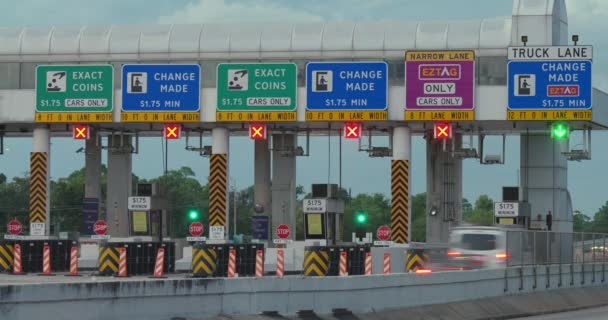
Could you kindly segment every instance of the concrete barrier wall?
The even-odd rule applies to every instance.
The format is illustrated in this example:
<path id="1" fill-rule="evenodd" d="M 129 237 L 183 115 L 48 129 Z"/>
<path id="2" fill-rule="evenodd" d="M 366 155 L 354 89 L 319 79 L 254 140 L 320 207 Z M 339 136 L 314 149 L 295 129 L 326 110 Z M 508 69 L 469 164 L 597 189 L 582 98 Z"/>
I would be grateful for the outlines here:
<path id="1" fill-rule="evenodd" d="M 7 320 L 34 319 L 51 314 L 58 318 L 99 319 L 105 318 L 134 319 L 168 319 L 172 317 L 201 317 L 217 315 L 257 314 L 263 311 L 277 311 L 284 315 L 291 315 L 300 310 L 313 310 L 320 315 L 330 313 L 335 308 L 345 308 L 357 313 L 373 312 L 388 309 L 446 303 L 507 295 L 539 292 L 560 288 L 573 288 L 603 285 L 601 264 L 594 267 L 586 265 L 584 269 L 579 265 L 563 265 L 535 268 L 531 267 L 489 270 L 445 272 L 430 274 L 407 274 L 317 278 L 290 277 L 282 279 L 269 277 L 262 279 L 247 278 L 233 279 L 170 279 L 166 280 L 132 279 L 120 281 L 69 283 L 8 285 L 0 286 L 0 312 Z"/>

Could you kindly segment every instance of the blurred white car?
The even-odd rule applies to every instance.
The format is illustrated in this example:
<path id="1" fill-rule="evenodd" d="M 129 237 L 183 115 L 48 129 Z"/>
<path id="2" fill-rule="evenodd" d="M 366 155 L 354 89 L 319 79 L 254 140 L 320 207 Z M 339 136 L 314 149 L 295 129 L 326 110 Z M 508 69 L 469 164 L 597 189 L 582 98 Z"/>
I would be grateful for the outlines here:
<path id="1" fill-rule="evenodd" d="M 465 270 L 487 268 L 501 268 L 506 267 L 506 263 L 510 256 L 506 250 L 507 246 L 506 241 L 506 230 L 494 227 L 472 227 L 457 227 L 452 229 L 450 234 L 449 247 L 447 254 L 447 265 L 452 269 L 460 269 Z"/>

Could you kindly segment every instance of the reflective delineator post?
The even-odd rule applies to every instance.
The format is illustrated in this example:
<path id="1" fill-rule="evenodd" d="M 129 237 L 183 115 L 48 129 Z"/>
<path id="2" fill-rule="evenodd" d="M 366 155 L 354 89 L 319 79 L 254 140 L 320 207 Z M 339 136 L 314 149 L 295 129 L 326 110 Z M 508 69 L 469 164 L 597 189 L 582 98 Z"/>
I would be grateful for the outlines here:
<path id="1" fill-rule="evenodd" d="M 15 244 L 14 247 L 13 266 L 13 270 L 12 274 L 15 275 L 21 275 L 25 274 L 22 269 L 22 264 L 21 245 L 19 244 Z"/>
<path id="2" fill-rule="evenodd" d="M 236 275 L 236 250 L 232 249 L 230 250 L 229 251 L 228 271 L 227 274 L 228 278 L 234 278 Z"/>
<path id="3" fill-rule="evenodd" d="M 277 253 L 276 275 L 277 278 L 283 278 L 284 276 L 284 250 L 278 250 Z"/>
<path id="4" fill-rule="evenodd" d="M 42 274 L 40 275 L 49 276 L 53 275 L 51 272 L 51 255 L 50 248 L 48 245 L 44 245 L 46 246 L 43 246 L 43 255 Z"/>
<path id="5" fill-rule="evenodd" d="M 71 247 L 70 256 L 70 267 L 68 276 L 81 276 L 78 272 L 78 255 L 79 255 L 77 246 L 73 246 Z"/>
<path id="6" fill-rule="evenodd" d="M 367 252 L 365 255 L 365 275 L 371 275 L 372 273 L 372 257 L 371 252 Z"/>
<path id="7" fill-rule="evenodd" d="M 127 269 L 127 249 L 123 247 L 124 248 L 120 248 L 119 258 L 119 262 L 118 277 L 126 277 L 128 276 Z"/>
<path id="8" fill-rule="evenodd" d="M 383 266 L 383 274 L 387 275 L 391 273 L 391 266 L 390 257 L 390 253 L 384 253 Z"/>
<path id="9" fill-rule="evenodd" d="M 339 276 L 348 276 L 347 263 L 347 254 L 346 252 L 342 252 L 340 253 L 339 270 Z"/>
<path id="10" fill-rule="evenodd" d="M 264 263 L 263 252 L 262 250 L 258 250 L 256 251 L 256 255 L 255 274 L 256 278 L 262 278 L 264 275 Z"/>
<path id="11" fill-rule="evenodd" d="M 163 248 L 159 248 L 157 254 L 155 265 L 155 267 L 153 277 L 156 278 L 165 278 L 164 273 L 164 263 L 165 249 Z"/>

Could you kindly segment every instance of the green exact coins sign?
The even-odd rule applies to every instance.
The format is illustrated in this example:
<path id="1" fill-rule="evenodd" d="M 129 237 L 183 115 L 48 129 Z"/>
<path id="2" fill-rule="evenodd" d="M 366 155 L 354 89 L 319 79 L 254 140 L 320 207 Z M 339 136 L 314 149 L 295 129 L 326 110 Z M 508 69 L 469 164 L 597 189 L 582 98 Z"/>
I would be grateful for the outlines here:
<path id="1" fill-rule="evenodd" d="M 113 107 L 113 67 L 109 65 L 41 65 L 36 68 L 36 112 L 111 112 Z"/>
<path id="2" fill-rule="evenodd" d="M 217 88 L 218 96 L 217 111 L 295 111 L 296 107 L 297 76 L 297 66 L 292 63 L 279 64 L 269 63 L 261 64 L 219 64 L 217 71 Z"/>

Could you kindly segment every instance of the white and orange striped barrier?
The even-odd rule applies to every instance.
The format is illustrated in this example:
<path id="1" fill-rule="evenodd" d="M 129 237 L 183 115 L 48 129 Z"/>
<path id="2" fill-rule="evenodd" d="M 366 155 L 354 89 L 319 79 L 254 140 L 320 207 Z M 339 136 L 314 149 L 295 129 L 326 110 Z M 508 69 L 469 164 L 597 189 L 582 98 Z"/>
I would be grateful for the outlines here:
<path id="1" fill-rule="evenodd" d="M 383 274 L 386 275 L 391 274 L 391 266 L 390 257 L 390 253 L 384 253 L 383 262 Z"/>
<path id="2" fill-rule="evenodd" d="M 234 278 L 236 275 L 236 250 L 232 249 L 230 250 L 229 251 L 229 257 L 228 266 L 227 277 L 230 278 Z"/>
<path id="3" fill-rule="evenodd" d="M 264 275 L 264 263 L 263 250 L 257 250 L 256 253 L 255 273 L 256 278 L 262 278 Z"/>
<path id="4" fill-rule="evenodd" d="M 339 276 L 348 276 L 347 261 L 347 252 L 342 252 L 340 253 L 339 268 Z"/>
<path id="5" fill-rule="evenodd" d="M 78 255 L 79 255 L 77 246 L 73 246 L 71 247 L 70 256 L 70 263 L 69 272 L 68 276 L 81 276 L 78 272 L 79 267 L 78 262 Z"/>
<path id="6" fill-rule="evenodd" d="M 15 275 L 21 275 L 25 274 L 23 271 L 22 266 L 22 262 L 21 245 L 19 244 L 15 244 L 14 246 L 13 265 L 13 269 L 12 274 Z"/>
<path id="7" fill-rule="evenodd" d="M 159 248 L 157 252 L 157 256 L 156 258 L 154 272 L 153 277 L 156 278 L 166 278 L 164 275 L 164 265 L 165 249 L 163 248 Z"/>
<path id="8" fill-rule="evenodd" d="M 277 256 L 276 273 L 276 277 L 279 278 L 283 278 L 284 276 L 284 250 L 279 249 L 277 252 Z"/>
<path id="9" fill-rule="evenodd" d="M 373 270 L 372 269 L 372 257 L 371 252 L 367 252 L 365 255 L 365 270 L 364 274 L 367 275 L 371 275 Z"/>
<path id="10" fill-rule="evenodd" d="M 50 248 L 48 245 L 44 245 L 46 246 L 43 246 L 43 253 L 42 270 L 42 274 L 40 275 L 48 276 L 53 275 L 51 272 L 51 255 Z"/>
<path id="11" fill-rule="evenodd" d="M 120 248 L 119 255 L 119 260 L 118 277 L 128 277 L 127 266 L 127 249 L 123 247 L 124 248 Z"/>

